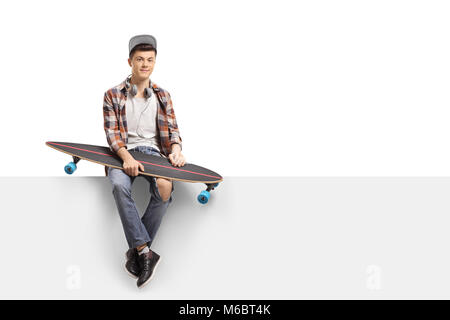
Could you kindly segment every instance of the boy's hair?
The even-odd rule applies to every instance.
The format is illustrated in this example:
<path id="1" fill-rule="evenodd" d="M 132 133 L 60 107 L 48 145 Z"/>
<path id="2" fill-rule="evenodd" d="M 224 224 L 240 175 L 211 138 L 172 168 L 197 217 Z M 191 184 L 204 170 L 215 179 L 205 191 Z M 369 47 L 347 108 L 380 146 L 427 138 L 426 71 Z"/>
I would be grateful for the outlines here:
<path id="1" fill-rule="evenodd" d="M 157 54 L 157 51 L 152 45 L 148 44 L 138 44 L 140 45 L 136 45 L 131 51 L 129 55 L 130 60 L 131 59 L 136 51 L 154 51 L 155 53 L 155 58 Z"/>

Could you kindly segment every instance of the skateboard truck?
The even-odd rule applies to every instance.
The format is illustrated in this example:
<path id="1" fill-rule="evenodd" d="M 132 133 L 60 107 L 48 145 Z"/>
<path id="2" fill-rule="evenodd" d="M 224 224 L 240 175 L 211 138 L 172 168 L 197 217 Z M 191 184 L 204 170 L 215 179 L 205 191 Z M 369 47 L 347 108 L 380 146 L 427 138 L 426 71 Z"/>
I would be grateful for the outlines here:
<path id="1" fill-rule="evenodd" d="M 68 163 L 64 168 L 64 169 L 67 174 L 71 174 L 76 171 L 77 167 L 76 164 L 82 159 L 78 158 L 80 157 L 72 156 L 73 160 L 73 162 Z"/>
<path id="2" fill-rule="evenodd" d="M 198 195 L 197 200 L 202 204 L 206 204 L 208 201 L 210 197 L 210 191 L 217 187 L 219 184 L 220 183 L 217 183 L 213 184 L 206 184 L 207 188 L 206 190 L 200 191 L 202 192 Z"/>

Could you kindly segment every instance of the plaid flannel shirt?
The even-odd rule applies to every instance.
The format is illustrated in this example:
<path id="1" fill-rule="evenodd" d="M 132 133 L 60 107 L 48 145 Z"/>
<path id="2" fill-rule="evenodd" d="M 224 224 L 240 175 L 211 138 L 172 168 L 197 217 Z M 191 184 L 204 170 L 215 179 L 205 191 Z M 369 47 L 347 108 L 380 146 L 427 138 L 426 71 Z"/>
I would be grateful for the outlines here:
<path id="1" fill-rule="evenodd" d="M 122 147 L 126 147 L 128 140 L 128 133 L 125 106 L 128 94 L 125 82 L 124 80 L 122 83 L 108 90 L 104 95 L 103 109 L 104 123 L 104 128 L 106 135 L 107 141 L 112 151 L 116 152 Z M 181 140 L 170 95 L 170 93 L 151 81 L 150 84 L 154 91 L 158 99 L 159 103 L 157 111 L 157 138 L 161 153 L 167 157 L 171 152 L 171 145 L 176 143 L 182 146 Z"/>

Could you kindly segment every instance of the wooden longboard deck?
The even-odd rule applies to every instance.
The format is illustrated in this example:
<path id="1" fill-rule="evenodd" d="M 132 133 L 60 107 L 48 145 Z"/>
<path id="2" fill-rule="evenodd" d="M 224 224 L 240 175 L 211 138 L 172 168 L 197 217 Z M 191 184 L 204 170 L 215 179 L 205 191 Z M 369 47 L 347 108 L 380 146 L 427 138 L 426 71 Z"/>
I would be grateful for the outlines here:
<path id="1" fill-rule="evenodd" d="M 223 179 L 219 174 L 203 167 L 187 163 L 181 167 L 174 167 L 167 158 L 152 155 L 148 155 L 141 152 L 129 151 L 133 158 L 144 165 L 144 172 L 139 171 L 139 174 L 165 178 L 189 182 L 214 183 L 220 183 Z M 107 147 L 93 145 L 64 142 L 56 142 L 50 141 L 45 144 L 52 148 L 78 158 L 86 160 L 106 166 L 121 169 L 123 169 L 121 159 Z"/>

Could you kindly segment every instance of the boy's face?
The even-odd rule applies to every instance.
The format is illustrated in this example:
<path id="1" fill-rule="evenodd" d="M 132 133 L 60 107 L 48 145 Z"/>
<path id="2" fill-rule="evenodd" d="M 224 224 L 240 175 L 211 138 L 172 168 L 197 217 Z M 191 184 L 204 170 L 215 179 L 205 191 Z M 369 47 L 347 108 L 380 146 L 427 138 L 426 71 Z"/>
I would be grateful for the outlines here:
<path id="1" fill-rule="evenodd" d="M 155 59 L 156 59 L 154 51 L 136 51 L 131 59 L 129 57 L 128 61 L 129 65 L 132 69 L 132 73 L 134 77 L 138 80 L 144 80 L 149 78 L 153 71 L 155 63 Z"/>

